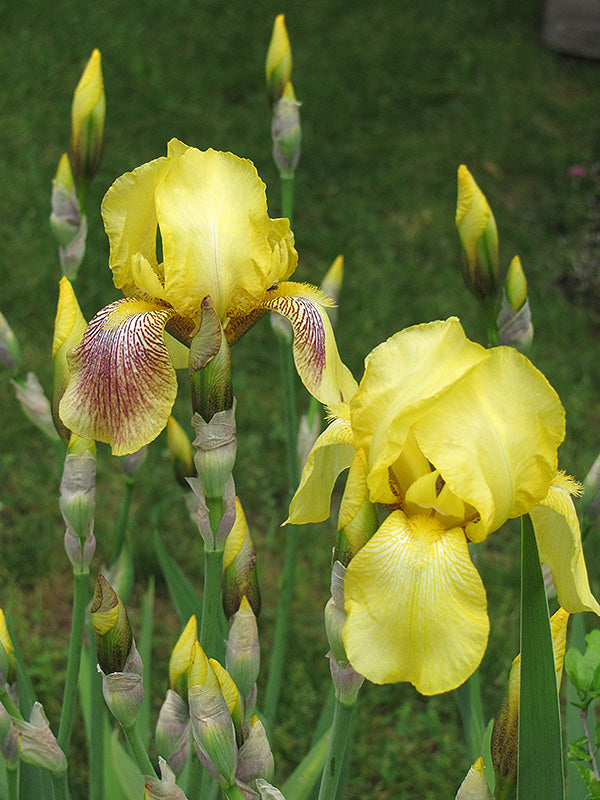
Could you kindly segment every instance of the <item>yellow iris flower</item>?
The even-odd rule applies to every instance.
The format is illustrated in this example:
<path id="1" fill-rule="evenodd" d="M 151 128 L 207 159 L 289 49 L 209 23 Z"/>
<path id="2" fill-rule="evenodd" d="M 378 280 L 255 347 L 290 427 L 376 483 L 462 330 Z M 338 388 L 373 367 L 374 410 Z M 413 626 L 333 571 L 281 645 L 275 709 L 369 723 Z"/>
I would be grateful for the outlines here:
<path id="1" fill-rule="evenodd" d="M 348 658 L 355 670 L 374 683 L 409 681 L 424 695 L 456 689 L 476 669 L 485 651 L 489 629 L 485 588 L 468 552 L 468 542 L 480 542 L 509 519 L 531 512 L 541 557 L 551 567 L 560 603 L 567 611 L 600 610 L 590 591 L 577 518 L 569 492 L 574 482 L 557 472 L 557 449 L 564 436 L 565 420 L 560 400 L 543 375 L 523 356 L 510 347 L 486 349 L 468 340 L 457 318 L 407 328 L 380 345 L 367 357 L 364 376 L 351 401 L 331 409 L 333 421 L 314 445 L 290 508 L 290 522 L 299 524 L 327 519 L 334 481 L 343 469 L 352 467 L 342 506 L 340 527 L 347 525 L 366 498 L 385 507 L 389 515 L 349 562 L 344 584 L 347 619 L 342 635 Z"/>
<path id="2" fill-rule="evenodd" d="M 295 332 L 294 357 L 300 376 L 311 393 L 327 405 L 345 398 L 354 392 L 356 383 L 340 359 L 325 308 L 332 303 L 317 288 L 287 281 L 298 263 L 288 219 L 271 219 L 268 215 L 265 186 L 251 162 L 228 153 L 192 148 L 175 139 L 169 142 L 167 156 L 156 159 L 118 178 L 104 197 L 102 213 L 110 245 L 110 264 L 115 284 L 127 297 L 106 307 L 92 319 L 79 346 L 69 356 L 70 381 L 60 404 L 60 416 L 67 428 L 85 437 L 111 443 L 115 455 L 133 452 L 154 439 L 166 425 L 178 389 L 174 368 L 187 366 L 187 347 L 200 324 L 202 300 L 209 295 L 230 344 L 270 309 L 288 317 Z M 165 339 L 165 330 L 177 339 Z"/>

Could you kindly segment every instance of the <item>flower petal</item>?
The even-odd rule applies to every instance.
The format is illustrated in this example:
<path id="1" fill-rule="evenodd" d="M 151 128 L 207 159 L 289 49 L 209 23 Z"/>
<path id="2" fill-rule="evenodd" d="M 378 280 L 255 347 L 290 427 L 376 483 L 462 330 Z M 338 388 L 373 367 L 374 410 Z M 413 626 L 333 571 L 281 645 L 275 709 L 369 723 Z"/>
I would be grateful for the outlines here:
<path id="1" fill-rule="evenodd" d="M 423 694 L 434 694 L 454 689 L 466 680 L 478 666 L 485 651 L 489 629 L 485 592 L 481 579 L 470 558 L 464 533 L 459 529 L 445 530 L 432 518 L 422 515 L 407 518 L 400 510 L 391 514 L 349 564 L 345 579 L 345 607 L 348 618 L 342 634 L 349 660 L 355 670 L 374 683 L 410 682 Z"/>
<path id="2" fill-rule="evenodd" d="M 171 308 L 162 304 L 130 298 L 115 302 L 98 312 L 88 326 L 81 342 L 68 356 L 70 380 L 60 404 L 60 416 L 66 426 L 80 436 L 110 443 L 116 456 L 134 452 L 154 439 L 166 424 L 177 393 L 177 380 L 163 337 L 164 326 L 174 313 Z"/>
<path id="3" fill-rule="evenodd" d="M 332 408 L 348 402 L 356 391 L 357 385 L 351 373 L 341 360 L 326 309 L 331 304 L 331 300 L 319 290 L 306 284 L 286 282 L 269 290 L 261 306 L 277 312 L 289 320 L 294 330 L 293 354 L 298 374 L 309 392 L 320 402 Z"/>
<path id="4" fill-rule="evenodd" d="M 227 316 L 243 316 L 258 306 L 269 286 L 289 276 L 296 267 L 297 257 L 288 220 L 268 218 L 265 187 L 252 162 L 229 153 L 189 148 L 182 152 L 156 190 L 156 201 L 164 258 L 165 288 L 170 302 L 181 316 L 195 317 L 205 296 L 210 295 L 217 314 L 222 321 Z"/>
<path id="5" fill-rule="evenodd" d="M 533 523 L 541 561 L 550 567 L 560 605 L 568 612 L 591 611 L 600 615 L 600 607 L 591 593 L 582 547 L 579 523 L 570 492 L 572 485 L 564 474 L 558 473 L 549 489 L 547 496 L 529 512 Z"/>
<path id="6" fill-rule="evenodd" d="M 391 503 L 397 499 L 390 489 L 388 471 L 401 454 L 412 423 L 426 412 L 436 398 L 489 356 L 485 349 L 467 339 L 458 319 L 451 319 L 410 327 L 396 334 L 371 352 L 365 362 L 365 372 L 358 391 L 351 402 L 352 424 L 357 447 L 362 447 L 368 455 L 370 467 L 369 486 L 372 501 Z"/>
<path id="7" fill-rule="evenodd" d="M 336 419 L 326 429 L 316 441 L 309 455 L 303 471 L 300 484 L 290 504 L 288 522 L 294 524 L 323 521 L 329 517 L 331 496 L 337 476 L 352 463 L 355 451 L 352 445 L 352 434 L 348 419 Z"/>
<path id="8" fill-rule="evenodd" d="M 109 264 L 112 271 L 115 286 L 128 294 L 135 290 L 137 284 L 133 269 L 133 259 L 139 253 L 153 269 L 158 272 L 158 265 L 156 249 L 158 223 L 154 195 L 156 187 L 171 167 L 171 161 L 165 157 L 160 157 L 137 168 L 119 177 L 108 190 L 102 202 L 101 211 L 110 246 Z M 140 286 L 142 288 L 150 291 L 150 287 Z"/>
<path id="9" fill-rule="evenodd" d="M 439 471 L 452 493 L 476 509 L 482 520 L 467 525 L 466 532 L 471 541 L 480 541 L 490 532 L 500 527 L 507 518 L 519 516 L 527 512 L 544 497 L 556 471 L 557 449 L 564 436 L 564 411 L 556 394 L 544 376 L 522 355 L 512 348 L 500 347 L 488 351 L 489 357 L 436 400 L 421 419 L 414 423 L 412 430 L 425 456 Z"/>

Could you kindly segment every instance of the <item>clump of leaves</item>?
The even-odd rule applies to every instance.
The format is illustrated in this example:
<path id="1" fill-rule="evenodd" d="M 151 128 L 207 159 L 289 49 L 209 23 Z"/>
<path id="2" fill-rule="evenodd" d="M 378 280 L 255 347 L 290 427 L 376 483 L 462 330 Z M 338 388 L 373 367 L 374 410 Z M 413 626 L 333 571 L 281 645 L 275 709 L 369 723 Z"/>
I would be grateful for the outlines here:
<path id="1" fill-rule="evenodd" d="M 575 647 L 569 648 L 565 656 L 564 667 L 567 675 L 576 691 L 578 700 L 573 702 L 579 713 L 583 730 L 583 736 L 569 743 L 569 758 L 576 766 L 588 790 L 590 800 L 600 800 L 600 777 L 596 759 L 600 745 L 600 728 L 597 724 L 593 710 L 594 701 L 600 696 L 600 630 L 594 630 L 586 636 L 586 646 L 583 654 Z"/>

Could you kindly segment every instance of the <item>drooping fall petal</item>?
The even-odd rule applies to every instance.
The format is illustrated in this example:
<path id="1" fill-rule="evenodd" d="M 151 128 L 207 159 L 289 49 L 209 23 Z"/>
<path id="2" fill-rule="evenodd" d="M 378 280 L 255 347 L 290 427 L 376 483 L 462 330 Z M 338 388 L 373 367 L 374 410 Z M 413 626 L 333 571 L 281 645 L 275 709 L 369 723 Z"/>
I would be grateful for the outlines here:
<path id="1" fill-rule="evenodd" d="M 321 291 L 308 285 L 288 281 L 268 291 L 261 307 L 275 311 L 288 319 L 294 331 L 293 353 L 297 371 L 308 391 L 323 404 L 332 407 L 349 402 L 357 388 L 356 382 L 348 368 L 342 362 L 338 352 L 332 328 L 326 310 L 332 301 Z"/>
<path id="2" fill-rule="evenodd" d="M 174 310 L 159 303 L 130 298 L 113 303 L 97 313 L 88 326 L 80 344 L 68 357 L 71 379 L 60 404 L 60 416 L 66 426 L 80 436 L 110 443 L 115 455 L 123 455 L 137 450 L 154 439 L 166 425 L 177 391 L 177 380 L 162 333 Z"/>
<path id="3" fill-rule="evenodd" d="M 408 518 L 399 510 L 389 515 L 376 533 L 350 562 L 345 579 L 345 606 L 348 617 L 343 634 L 348 659 L 356 671 L 375 683 L 409 681 L 423 694 L 439 693 L 456 688 L 476 669 L 485 651 L 489 628 L 485 592 L 480 577 L 469 556 L 467 542 L 461 528 L 446 530 L 434 519 L 421 514 Z"/>
<path id="4" fill-rule="evenodd" d="M 350 466 L 354 457 L 355 450 L 352 444 L 352 433 L 349 421 L 345 419 L 336 419 L 326 429 L 317 440 L 310 453 L 303 471 L 301 482 L 290 504 L 288 523 L 297 524 L 304 524 L 308 522 L 319 522 L 328 518 L 330 511 L 331 494 L 337 477 L 342 471 Z"/>
<path id="5" fill-rule="evenodd" d="M 530 511 L 541 561 L 550 567 L 560 605 L 568 612 L 592 611 L 600 616 L 600 606 L 591 593 L 582 547 L 580 527 L 571 494 L 578 484 L 563 473 L 557 473 L 545 498 Z"/>

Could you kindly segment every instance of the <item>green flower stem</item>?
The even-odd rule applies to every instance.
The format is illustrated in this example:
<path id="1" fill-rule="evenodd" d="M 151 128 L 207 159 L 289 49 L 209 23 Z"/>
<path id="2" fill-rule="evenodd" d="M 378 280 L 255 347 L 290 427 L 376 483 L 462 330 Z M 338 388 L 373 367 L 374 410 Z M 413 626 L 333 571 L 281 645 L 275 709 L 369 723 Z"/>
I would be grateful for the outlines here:
<path id="1" fill-rule="evenodd" d="M 52 785 L 54 792 L 54 800 L 70 800 L 70 796 L 67 777 L 67 770 L 60 773 L 51 773 L 52 781 Z"/>
<path id="2" fill-rule="evenodd" d="M 69 746 L 78 692 L 77 691 L 81 657 L 86 606 L 90 598 L 88 571 L 84 573 L 74 573 L 74 592 L 71 631 L 68 655 L 67 670 L 59 730 L 57 740 L 61 749 L 66 754 Z"/>
<path id="3" fill-rule="evenodd" d="M 130 726 L 121 726 L 123 730 L 134 757 L 142 775 L 156 776 L 156 774 L 140 735 L 135 722 Z"/>
<path id="4" fill-rule="evenodd" d="M 223 789 L 224 792 L 228 800 L 244 800 L 244 796 L 241 792 L 237 785 L 235 783 L 230 786 Z"/>
<path id="5" fill-rule="evenodd" d="M 120 555 L 125 539 L 128 525 L 130 508 L 135 479 L 131 477 L 126 477 L 121 502 L 115 535 L 111 552 L 111 565 L 115 563 Z"/>
<path id="6" fill-rule="evenodd" d="M 488 346 L 494 347 L 498 345 L 498 328 L 496 314 L 496 308 L 495 299 L 492 298 L 483 303 L 487 327 Z"/>
<path id="7" fill-rule="evenodd" d="M 332 731 L 328 752 L 323 771 L 320 789 L 318 796 L 319 800 L 330 800 L 336 796 L 339 781 L 344 767 L 345 755 L 349 743 L 352 726 L 352 719 L 356 705 L 346 706 L 336 699 Z"/>
<path id="8" fill-rule="evenodd" d="M 104 796 L 104 739 L 106 707 L 102 691 L 102 681 L 97 669 L 95 647 L 89 650 L 88 661 L 89 665 L 90 699 L 90 724 L 89 761 L 89 800 L 103 800 Z M 94 643 L 93 625 L 90 613 L 88 620 L 88 643 Z"/>
<path id="9" fill-rule="evenodd" d="M 19 763 L 18 760 L 15 764 L 6 766 L 6 773 L 8 796 L 8 800 L 18 800 L 19 796 Z"/>
<path id="10" fill-rule="evenodd" d="M 8 713 L 9 714 L 17 719 L 22 721 L 24 719 L 18 707 L 17 707 L 8 693 L 6 689 L 6 683 L 0 691 L 0 701 Z"/>
<path id="11" fill-rule="evenodd" d="M 289 525 L 285 527 L 285 548 L 280 599 L 277 613 L 273 644 L 263 707 L 267 730 L 270 731 L 275 719 L 282 680 L 287 642 L 287 634 L 294 590 L 297 552 L 301 530 L 297 526 Z M 289 493 L 289 500 L 299 483 L 299 470 L 297 450 L 297 425 L 295 387 L 295 375 L 290 344 L 287 340 L 279 339 L 281 377 L 283 391 L 285 424 L 287 435 L 287 466 Z"/>
<path id="12" fill-rule="evenodd" d="M 290 222 L 290 227 L 293 227 L 293 201 L 294 175 L 286 176 L 280 174 L 281 202 L 281 210 L 282 216 L 288 218 Z"/>
<path id="13" fill-rule="evenodd" d="M 204 589 L 202 603 L 202 616 L 199 641 L 207 656 L 219 659 L 222 655 L 223 645 L 222 638 L 220 634 L 220 623 L 223 612 L 222 603 L 221 585 L 223 558 L 223 551 L 213 551 L 205 549 L 204 554 Z"/>

